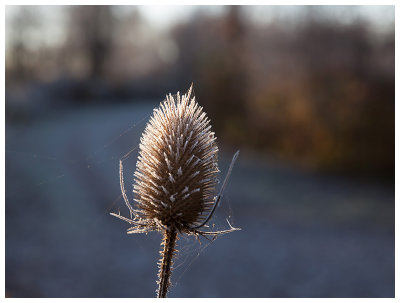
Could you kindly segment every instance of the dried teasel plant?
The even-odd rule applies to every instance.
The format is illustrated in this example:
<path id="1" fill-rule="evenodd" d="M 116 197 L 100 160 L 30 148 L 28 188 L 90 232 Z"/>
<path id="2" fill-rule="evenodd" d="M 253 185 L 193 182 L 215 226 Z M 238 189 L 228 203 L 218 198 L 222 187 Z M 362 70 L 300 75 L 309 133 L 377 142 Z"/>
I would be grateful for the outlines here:
<path id="1" fill-rule="evenodd" d="M 122 161 L 120 159 L 120 184 L 123 197 L 130 212 L 130 219 L 115 213 L 110 214 L 133 225 L 127 230 L 127 234 L 138 233 L 146 233 L 150 231 L 158 231 L 164 233 L 163 248 L 159 265 L 159 273 L 157 297 L 166 297 L 170 283 L 170 279 L 175 248 L 179 233 L 191 234 L 197 236 L 216 236 L 238 230 L 230 225 L 230 229 L 219 231 L 207 231 L 203 230 L 213 214 L 222 196 L 239 151 L 234 155 L 218 196 L 216 193 L 217 175 L 219 171 L 217 162 L 218 148 L 216 144 L 216 138 L 211 130 L 210 122 L 201 108 L 191 96 L 192 85 L 186 95 L 180 96 L 178 91 L 175 99 L 170 93 L 158 108 L 154 109 L 153 115 L 147 125 L 141 138 L 139 155 L 136 170 L 134 174 L 135 180 L 133 191 L 136 209 L 132 207 L 127 197 L 124 186 Z"/>

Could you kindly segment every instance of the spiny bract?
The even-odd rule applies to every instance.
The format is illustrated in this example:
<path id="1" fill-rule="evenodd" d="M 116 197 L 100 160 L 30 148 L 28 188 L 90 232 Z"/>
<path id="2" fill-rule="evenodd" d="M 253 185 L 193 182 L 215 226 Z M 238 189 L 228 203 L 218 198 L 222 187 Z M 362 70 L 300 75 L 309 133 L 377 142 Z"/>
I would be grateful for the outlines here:
<path id="1" fill-rule="evenodd" d="M 135 173 L 135 181 L 134 186 L 135 200 L 140 211 L 140 217 L 145 220 L 155 220 L 167 229 L 174 228 L 181 232 L 190 230 L 195 224 L 199 224 L 206 216 L 214 204 L 215 200 L 218 166 L 217 162 L 218 148 L 215 142 L 216 138 L 211 130 L 210 122 L 200 106 L 196 103 L 195 98 L 191 98 L 191 87 L 186 95 L 180 96 L 179 91 L 175 99 L 170 93 L 160 107 L 154 110 L 153 114 L 141 138 L 139 156 Z"/>

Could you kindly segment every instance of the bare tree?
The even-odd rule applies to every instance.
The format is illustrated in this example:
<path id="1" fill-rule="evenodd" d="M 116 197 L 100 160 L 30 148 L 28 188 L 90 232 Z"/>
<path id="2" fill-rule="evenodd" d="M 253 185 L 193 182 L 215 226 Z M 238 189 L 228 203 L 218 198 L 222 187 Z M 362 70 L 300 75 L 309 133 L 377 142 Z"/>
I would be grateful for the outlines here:
<path id="1" fill-rule="evenodd" d="M 30 36 L 31 30 L 39 25 L 38 17 L 35 11 L 29 6 L 25 6 L 18 8 L 18 10 L 7 25 L 9 26 L 7 29 L 8 46 L 6 51 L 8 59 L 9 69 L 7 70 L 12 72 L 7 75 L 8 80 L 11 77 L 19 81 L 24 81 L 32 74 L 33 62 L 32 52 L 29 48 Z"/>
<path id="2" fill-rule="evenodd" d="M 68 55 L 75 55 L 82 56 L 83 61 L 87 66 L 87 76 L 92 78 L 94 77 L 103 76 L 106 63 L 111 53 L 113 42 L 114 17 L 110 6 L 97 5 L 93 6 L 80 6 L 72 7 L 70 11 L 69 30 L 67 42 L 65 50 Z"/>

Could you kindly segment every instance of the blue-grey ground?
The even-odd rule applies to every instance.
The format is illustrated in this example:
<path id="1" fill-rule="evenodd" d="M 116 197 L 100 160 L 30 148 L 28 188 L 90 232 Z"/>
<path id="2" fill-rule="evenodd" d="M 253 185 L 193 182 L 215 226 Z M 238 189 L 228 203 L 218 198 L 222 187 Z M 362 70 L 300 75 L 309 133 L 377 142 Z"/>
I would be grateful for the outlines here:
<path id="1" fill-rule="evenodd" d="M 155 297 L 157 266 L 160 247 L 161 235 L 154 233 L 146 235 L 126 235 L 127 224 L 107 214 L 112 210 L 127 214 L 119 189 L 118 160 L 127 152 L 138 146 L 140 135 L 155 103 L 140 103 L 98 108 L 86 108 L 51 113 L 28 124 L 6 124 L 6 296 L 14 297 Z M 194 237 L 181 237 L 169 297 L 394 297 L 394 187 L 379 185 L 371 181 L 362 181 L 307 173 L 242 149 L 225 196 L 214 220 L 215 228 L 227 228 L 226 217 L 243 230 L 219 237 L 212 243 L 203 238 L 201 246 Z M 137 154 L 135 149 L 125 161 L 125 186 L 131 199 L 131 185 Z M 222 156 L 220 161 L 222 176 L 234 151 L 220 146 Z"/>

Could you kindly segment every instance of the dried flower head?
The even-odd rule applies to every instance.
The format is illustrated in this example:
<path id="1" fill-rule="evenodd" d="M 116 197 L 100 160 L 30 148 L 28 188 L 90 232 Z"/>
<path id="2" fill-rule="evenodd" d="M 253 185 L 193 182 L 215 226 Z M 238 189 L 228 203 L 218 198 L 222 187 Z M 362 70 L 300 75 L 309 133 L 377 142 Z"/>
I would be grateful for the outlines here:
<path id="1" fill-rule="evenodd" d="M 210 219 L 222 195 L 238 152 L 234 156 L 218 196 L 216 191 L 218 167 L 218 148 L 216 144 L 216 138 L 211 130 L 210 122 L 202 109 L 191 96 L 192 86 L 187 94 L 180 96 L 179 91 L 175 99 L 170 93 L 164 102 L 154 112 L 141 138 L 139 154 L 135 175 L 134 190 L 136 209 L 133 208 L 129 202 L 124 189 L 122 160 L 120 163 L 120 178 L 121 190 L 126 204 L 130 211 L 131 220 L 115 213 L 111 214 L 133 225 L 127 233 L 138 233 L 156 230 L 165 232 L 163 244 L 162 259 L 160 265 L 158 297 L 164 297 L 167 292 L 172 261 L 177 234 L 181 232 L 198 235 L 219 235 L 239 229 L 231 227 L 227 230 L 221 231 L 206 231 L 200 230 Z"/>
<path id="2" fill-rule="evenodd" d="M 136 181 L 134 185 L 135 200 L 142 211 L 140 218 L 151 220 L 156 220 L 166 227 L 176 228 L 179 232 L 190 230 L 194 224 L 198 225 L 204 218 L 204 214 L 209 212 L 215 201 L 218 167 L 217 160 L 218 148 L 215 142 L 215 137 L 208 119 L 200 106 L 196 103 L 194 98 L 190 99 L 190 90 L 189 93 L 180 97 L 179 92 L 175 101 L 171 94 L 159 108 L 155 110 L 142 136 L 140 146 L 140 153 L 135 174 Z"/>

